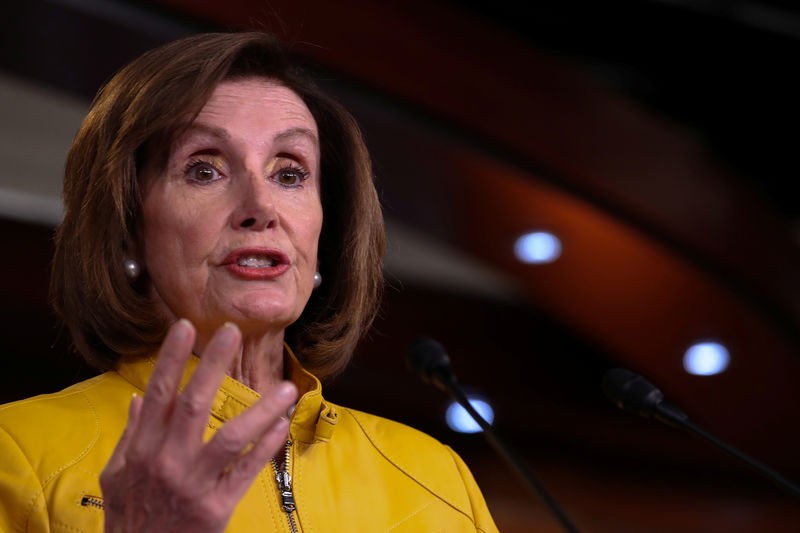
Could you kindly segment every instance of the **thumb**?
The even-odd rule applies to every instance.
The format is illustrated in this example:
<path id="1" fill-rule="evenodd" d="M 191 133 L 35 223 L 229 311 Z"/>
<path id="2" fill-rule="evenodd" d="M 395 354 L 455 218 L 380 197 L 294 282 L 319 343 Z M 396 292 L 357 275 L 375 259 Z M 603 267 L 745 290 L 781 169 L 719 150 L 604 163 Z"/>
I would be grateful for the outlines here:
<path id="1" fill-rule="evenodd" d="M 125 457 L 128 446 L 132 436 L 135 432 L 138 425 L 142 403 L 142 397 L 134 393 L 129 406 L 128 421 L 118 442 L 113 452 L 100 477 L 101 487 L 105 485 L 108 480 L 113 477 L 123 469 L 125 464 Z"/>

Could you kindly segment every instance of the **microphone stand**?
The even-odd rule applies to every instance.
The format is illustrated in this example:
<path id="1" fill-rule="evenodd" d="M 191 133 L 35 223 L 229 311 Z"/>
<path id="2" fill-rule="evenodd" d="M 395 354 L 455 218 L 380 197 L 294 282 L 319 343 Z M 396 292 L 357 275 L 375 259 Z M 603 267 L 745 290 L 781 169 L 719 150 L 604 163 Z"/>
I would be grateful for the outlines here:
<path id="1" fill-rule="evenodd" d="M 655 407 L 658 414 L 657 418 L 662 418 L 667 422 L 687 430 L 706 440 L 744 463 L 759 474 L 763 475 L 784 489 L 800 498 L 800 488 L 782 475 L 729 444 L 716 437 L 691 421 L 685 414 L 669 405 L 660 404 Z"/>
<path id="2" fill-rule="evenodd" d="M 564 511 L 533 472 L 528 470 L 520 460 L 516 458 L 502 442 L 492 428 L 472 406 L 463 391 L 456 383 L 452 373 L 441 372 L 437 377 L 436 384 L 451 394 L 483 430 L 484 435 L 490 444 L 534 496 L 539 496 L 545 503 L 558 520 L 565 531 L 569 533 L 579 533 L 569 519 Z"/>
<path id="3" fill-rule="evenodd" d="M 706 440 L 744 463 L 755 471 L 769 479 L 796 496 L 800 496 L 800 487 L 770 468 L 762 464 L 738 449 L 716 437 L 690 421 L 688 415 L 674 405 L 664 401 L 663 393 L 643 377 L 625 369 L 615 368 L 606 372 L 603 379 L 603 389 L 607 397 L 621 409 L 632 411 L 645 418 L 652 418 L 668 425 L 687 430 Z"/>

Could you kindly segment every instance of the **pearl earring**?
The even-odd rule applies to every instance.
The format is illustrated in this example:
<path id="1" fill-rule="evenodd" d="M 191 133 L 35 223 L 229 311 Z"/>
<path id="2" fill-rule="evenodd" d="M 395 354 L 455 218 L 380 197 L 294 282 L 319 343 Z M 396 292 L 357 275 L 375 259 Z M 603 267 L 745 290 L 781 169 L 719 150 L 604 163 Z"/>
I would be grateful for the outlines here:
<path id="1" fill-rule="evenodd" d="M 313 287 L 314 289 L 319 288 L 322 282 L 322 277 L 320 273 L 319 272 L 315 272 L 313 279 Z"/>
<path id="2" fill-rule="evenodd" d="M 132 259 L 126 259 L 123 263 L 123 268 L 126 276 L 131 283 L 135 282 L 138 278 L 140 274 L 140 266 L 136 260 Z"/>

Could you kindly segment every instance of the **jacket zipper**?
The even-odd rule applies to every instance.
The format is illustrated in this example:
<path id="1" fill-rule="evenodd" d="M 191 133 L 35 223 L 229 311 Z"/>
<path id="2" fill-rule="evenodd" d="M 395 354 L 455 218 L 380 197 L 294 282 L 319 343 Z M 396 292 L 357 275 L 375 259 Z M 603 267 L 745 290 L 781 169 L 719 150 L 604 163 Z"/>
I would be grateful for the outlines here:
<path id="1" fill-rule="evenodd" d="M 102 498 L 93 496 L 83 496 L 80 502 L 82 506 L 90 507 L 94 507 L 100 509 L 104 509 L 104 503 Z"/>
<path id="2" fill-rule="evenodd" d="M 280 469 L 274 457 L 271 461 L 282 502 L 282 508 L 286 513 L 291 533 L 298 533 L 296 522 L 294 514 L 296 507 L 292 489 L 290 470 L 290 455 L 291 441 L 287 440 L 284 449 L 284 461 Z"/>

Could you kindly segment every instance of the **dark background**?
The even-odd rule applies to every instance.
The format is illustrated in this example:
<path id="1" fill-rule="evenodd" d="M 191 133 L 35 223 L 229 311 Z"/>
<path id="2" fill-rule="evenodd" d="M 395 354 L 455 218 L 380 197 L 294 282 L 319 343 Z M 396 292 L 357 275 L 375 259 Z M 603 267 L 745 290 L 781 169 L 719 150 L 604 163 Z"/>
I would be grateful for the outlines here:
<path id="1" fill-rule="evenodd" d="M 1 72 L 87 103 L 116 69 L 151 47 L 176 37 L 204 30 L 258 28 L 280 33 L 324 86 L 357 115 L 375 160 L 376 178 L 389 223 L 388 289 L 380 318 L 344 375 L 326 387 L 329 399 L 411 424 L 454 446 L 475 472 L 501 531 L 558 531 L 542 503 L 531 499 L 480 436 L 452 434 L 443 423 L 446 395 L 419 382 L 404 366 L 405 344 L 418 335 L 432 335 L 448 349 L 461 383 L 493 401 L 497 430 L 539 475 L 584 532 L 797 531 L 800 502 L 697 438 L 616 409 L 601 393 L 603 372 L 619 365 L 644 374 L 701 425 L 791 478 L 800 479 L 800 406 L 795 391 L 800 375 L 800 220 L 796 164 L 799 118 L 797 70 L 800 12 L 791 2 L 656 1 L 544 2 L 522 8 L 512 2 L 218 2 L 169 0 L 138 2 L 66 1 L 18 2 L 8 7 L 0 60 Z M 52 224 L 6 217 L 0 220 L 2 320 L 2 402 L 57 389 L 93 373 L 69 353 L 69 340 L 47 308 L 47 290 Z M 552 230 L 563 240 L 564 254 L 551 265 L 525 266 L 515 261 L 510 248 L 518 234 L 538 227 Z M 680 365 L 684 349 L 701 339 L 720 339 L 732 352 L 729 371 L 713 377 L 689 376 Z"/>

